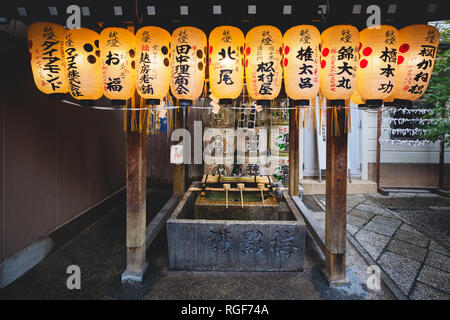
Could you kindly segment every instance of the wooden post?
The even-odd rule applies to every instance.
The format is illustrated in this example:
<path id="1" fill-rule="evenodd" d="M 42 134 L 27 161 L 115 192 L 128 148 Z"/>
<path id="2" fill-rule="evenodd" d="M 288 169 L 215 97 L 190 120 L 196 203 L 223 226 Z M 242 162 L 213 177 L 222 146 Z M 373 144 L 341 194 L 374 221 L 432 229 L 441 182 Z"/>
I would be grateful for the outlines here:
<path id="1" fill-rule="evenodd" d="M 185 192 L 186 188 L 186 168 L 185 164 L 181 164 L 177 165 L 173 165 L 173 194 L 181 194 Z M 182 106 L 180 109 L 176 109 L 175 116 L 175 122 L 174 129 L 184 128 L 184 111 Z"/>
<path id="2" fill-rule="evenodd" d="M 445 166 L 445 147 L 444 136 L 442 136 L 440 142 L 439 164 L 439 178 L 438 185 L 439 189 L 444 189 Z M 446 116 L 446 115 L 445 108 L 441 115 L 444 120 Z"/>
<path id="3" fill-rule="evenodd" d="M 128 131 L 126 140 L 127 144 L 126 185 L 127 183 L 127 204 L 126 231 L 127 253 L 127 268 L 122 275 L 122 282 L 131 281 L 142 282 L 147 267 L 145 251 L 146 251 L 146 133 L 132 132 Z"/>
<path id="4" fill-rule="evenodd" d="M 289 112 L 289 196 L 298 196 L 299 194 L 299 138 L 299 122 L 297 109 L 290 109 Z"/>
<path id="5" fill-rule="evenodd" d="M 380 187 L 380 177 L 381 165 L 380 161 L 381 153 L 381 146 L 380 142 L 381 132 L 382 116 L 382 112 L 381 108 L 378 108 L 377 113 L 377 144 L 376 163 L 376 177 L 377 189 L 381 188 Z"/>
<path id="6" fill-rule="evenodd" d="M 326 206 L 325 233 L 326 257 L 324 273 L 330 285 L 337 285 L 347 282 L 346 273 L 346 213 L 347 191 L 347 133 L 344 129 L 346 124 L 345 117 L 345 109 L 341 107 L 336 107 L 338 124 L 336 125 L 334 109 L 332 108 L 327 109 L 326 133 L 327 137 L 326 144 Z M 339 135 L 335 135 L 335 126 L 339 125 Z"/>

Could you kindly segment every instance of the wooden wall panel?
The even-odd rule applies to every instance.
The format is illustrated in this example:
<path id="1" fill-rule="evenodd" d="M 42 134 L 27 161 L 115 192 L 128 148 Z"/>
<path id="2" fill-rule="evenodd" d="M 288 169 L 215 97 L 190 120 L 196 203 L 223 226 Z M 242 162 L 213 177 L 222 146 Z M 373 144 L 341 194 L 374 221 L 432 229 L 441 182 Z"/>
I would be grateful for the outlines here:
<path id="1" fill-rule="evenodd" d="M 27 47 L 13 51 L 3 68 L 9 76 L 5 84 L 6 88 L 4 122 L 5 126 L 4 133 L 4 213 L 4 258 L 8 257 L 54 229 L 56 225 L 56 145 L 57 141 L 56 112 L 56 103 L 37 91 L 34 84 L 29 64 L 27 60 Z"/>
<path id="2" fill-rule="evenodd" d="M 4 196 L 1 204 L 3 218 L 0 225 L 1 235 L 0 245 L 1 249 L 0 261 L 8 257 L 47 235 L 125 186 L 125 136 L 123 130 L 122 111 L 100 111 L 49 100 L 47 96 L 36 89 L 31 72 L 26 41 L 9 38 L 0 50 L 0 70 L 7 75 L 0 84 L 1 101 L 0 136 L 2 147 L 0 151 L 1 185 L 0 194 Z"/>
<path id="3" fill-rule="evenodd" d="M 90 164 L 91 160 L 88 148 L 92 133 L 89 123 L 89 118 L 86 110 L 70 105 L 58 104 L 57 113 L 58 138 L 57 147 L 57 183 L 57 225 L 60 225 L 69 220 L 90 206 Z"/>

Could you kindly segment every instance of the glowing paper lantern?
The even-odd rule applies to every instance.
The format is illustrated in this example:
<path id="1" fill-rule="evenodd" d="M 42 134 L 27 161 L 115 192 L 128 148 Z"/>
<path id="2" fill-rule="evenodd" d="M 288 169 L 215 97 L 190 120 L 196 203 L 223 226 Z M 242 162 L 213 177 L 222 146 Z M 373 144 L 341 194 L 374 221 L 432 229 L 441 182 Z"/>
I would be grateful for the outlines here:
<path id="1" fill-rule="evenodd" d="M 91 104 L 93 100 L 99 99 L 103 94 L 100 73 L 100 67 L 99 34 L 91 30 L 84 28 L 72 29 L 66 32 L 64 39 L 64 49 L 70 93 L 74 98 L 80 100 L 85 104 Z"/>
<path id="2" fill-rule="evenodd" d="M 292 99 L 296 105 L 309 105 L 309 100 L 315 99 L 319 89 L 319 70 L 320 60 L 319 55 L 320 33 L 316 27 L 309 25 L 301 25 L 289 29 L 283 36 L 283 49 L 284 57 L 283 61 L 285 90 L 288 97 Z"/>
<path id="3" fill-rule="evenodd" d="M 69 92 L 67 73 L 65 67 L 63 45 L 64 35 L 67 30 L 62 26 L 56 24 L 44 22 L 37 22 L 29 26 L 28 31 L 28 43 L 33 77 L 37 88 L 42 92 L 50 95 L 56 98 L 60 98 L 65 93 Z"/>
<path id="4" fill-rule="evenodd" d="M 188 106 L 192 104 L 202 93 L 205 75 L 207 44 L 206 34 L 200 29 L 192 27 L 180 27 L 175 30 L 172 35 L 171 47 L 172 68 L 171 81 L 170 86 L 172 94 L 179 100 L 180 105 Z"/>
<path id="5" fill-rule="evenodd" d="M 159 27 L 150 26 L 141 28 L 136 32 L 136 48 L 137 57 L 136 61 L 137 65 L 136 74 L 136 87 L 139 94 L 142 98 L 146 99 L 146 104 L 159 105 L 161 99 L 165 97 L 169 91 L 170 79 L 170 46 L 171 36 L 169 32 Z"/>
<path id="6" fill-rule="evenodd" d="M 359 64 L 357 72 L 357 90 L 368 106 L 373 106 L 380 107 L 384 99 L 392 93 L 394 86 L 394 82 L 396 71 L 398 40 L 398 33 L 397 29 L 391 26 L 383 25 L 377 28 L 373 27 L 364 29 L 360 33 L 359 60 Z"/>
<path id="7" fill-rule="evenodd" d="M 357 91 L 355 90 L 352 96 L 351 95 L 351 100 L 354 104 L 359 105 L 365 104 L 365 103 Z"/>
<path id="8" fill-rule="evenodd" d="M 270 101 L 277 97 L 281 89 L 282 81 L 282 68 L 281 64 L 282 56 L 282 35 L 279 29 L 273 26 L 263 25 L 251 29 L 247 34 L 245 38 L 245 54 L 246 82 L 248 93 L 252 99 L 256 100 L 258 105 L 268 105 Z"/>
<path id="9" fill-rule="evenodd" d="M 230 26 L 221 26 L 212 30 L 209 36 L 209 70 L 210 86 L 213 96 L 219 99 L 219 103 L 231 103 L 231 99 L 236 99 L 240 94 L 242 90 L 244 75 L 243 57 L 244 45 L 244 35 L 238 28 Z"/>
<path id="10" fill-rule="evenodd" d="M 386 106 L 394 106 L 394 99 L 392 93 L 391 95 L 384 99 L 383 100 L 383 105 Z"/>
<path id="11" fill-rule="evenodd" d="M 433 69 L 439 42 L 439 33 L 436 28 L 428 25 L 410 25 L 399 30 L 399 36 L 396 79 L 393 93 L 394 103 L 407 105 L 421 97 L 426 91 L 431 75 Z"/>
<path id="12" fill-rule="evenodd" d="M 321 91 L 326 98 L 336 105 L 343 105 L 345 100 L 350 99 L 356 88 L 356 75 L 358 55 L 359 37 L 359 32 L 354 26 L 348 25 L 338 25 L 326 29 L 321 35 L 321 64 L 320 83 Z"/>
<path id="13" fill-rule="evenodd" d="M 104 95 L 109 99 L 111 99 L 113 104 L 124 105 L 127 99 L 131 98 L 135 91 L 135 35 L 126 29 L 113 27 L 115 28 L 105 28 L 100 34 L 101 70 L 101 76 Z"/>

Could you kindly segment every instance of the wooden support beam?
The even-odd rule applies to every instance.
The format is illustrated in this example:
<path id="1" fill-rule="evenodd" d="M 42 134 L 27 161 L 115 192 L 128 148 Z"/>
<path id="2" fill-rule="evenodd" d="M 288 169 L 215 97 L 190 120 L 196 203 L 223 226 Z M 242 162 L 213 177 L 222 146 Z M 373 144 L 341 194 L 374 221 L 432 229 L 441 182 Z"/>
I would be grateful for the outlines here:
<path id="1" fill-rule="evenodd" d="M 175 208 L 178 203 L 180 195 L 172 195 L 172 196 L 161 209 L 156 216 L 152 219 L 151 223 L 147 226 L 146 233 L 146 247 L 149 247 L 165 224 Z"/>
<path id="2" fill-rule="evenodd" d="M 299 174 L 300 176 L 299 167 L 299 118 L 297 109 L 290 109 L 289 112 L 289 196 L 299 196 Z"/>
<path id="3" fill-rule="evenodd" d="M 173 193 L 178 195 L 184 193 L 186 189 L 186 168 L 185 164 L 181 164 L 177 165 L 173 165 Z M 175 118 L 174 129 L 184 128 L 184 117 L 185 117 L 183 108 L 177 109 L 176 110 L 174 117 Z"/>
<path id="4" fill-rule="evenodd" d="M 440 143 L 439 162 L 439 175 L 438 186 L 440 189 L 444 189 L 445 166 L 445 140 L 444 142 L 445 137 L 441 135 Z M 446 113 L 444 110 L 441 115 L 443 119 L 446 117 Z"/>
<path id="5" fill-rule="evenodd" d="M 146 247 L 146 134 L 142 133 L 129 131 L 126 138 L 127 146 L 126 182 L 127 188 L 126 238 L 127 248 L 127 268 L 122 275 L 122 282 L 131 281 L 142 282 L 147 266 L 145 253 Z"/>
<path id="6" fill-rule="evenodd" d="M 337 285 L 346 282 L 346 263 L 345 259 L 346 253 L 346 213 L 347 191 L 347 137 L 345 113 L 345 109 L 341 107 L 327 109 L 326 134 L 327 134 L 326 149 L 326 208 L 325 231 L 326 260 L 324 273 L 330 285 Z M 336 134 L 335 126 L 339 126 L 339 135 Z"/>

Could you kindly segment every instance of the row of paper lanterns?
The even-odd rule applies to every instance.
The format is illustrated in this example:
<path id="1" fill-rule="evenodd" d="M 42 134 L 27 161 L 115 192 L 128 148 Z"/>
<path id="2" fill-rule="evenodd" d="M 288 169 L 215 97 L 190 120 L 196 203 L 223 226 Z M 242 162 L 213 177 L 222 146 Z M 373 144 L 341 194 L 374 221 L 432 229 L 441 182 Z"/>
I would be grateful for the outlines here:
<path id="1" fill-rule="evenodd" d="M 356 103 L 377 105 L 397 99 L 401 101 L 411 101 L 420 98 L 426 90 L 433 68 L 439 42 L 439 33 L 436 28 L 426 25 L 413 25 L 398 30 L 391 26 L 384 25 L 359 31 L 352 25 L 337 25 L 324 30 L 321 35 L 316 27 L 309 25 L 301 25 L 291 28 L 283 36 L 277 27 L 264 25 L 251 29 L 245 37 L 240 29 L 230 26 L 219 26 L 209 34 L 209 42 L 203 30 L 192 27 L 179 27 L 172 34 L 159 27 L 149 26 L 139 29 L 135 34 L 124 28 L 104 28 L 100 34 L 85 28 L 67 30 L 62 26 L 51 23 L 38 22 L 31 25 L 28 30 L 29 50 L 34 80 L 38 89 L 47 94 L 63 94 L 69 92 L 76 100 L 91 102 L 104 96 L 121 105 L 134 94 L 135 90 L 150 104 L 158 104 L 170 91 L 181 104 L 189 105 L 202 94 L 205 80 L 205 69 L 209 66 L 209 83 L 212 94 L 223 102 L 235 99 L 242 93 L 245 75 L 248 95 L 260 104 L 265 104 L 279 95 L 283 79 L 287 96 L 297 105 L 307 105 L 319 92 L 329 100 L 337 102 L 351 99 Z"/>

